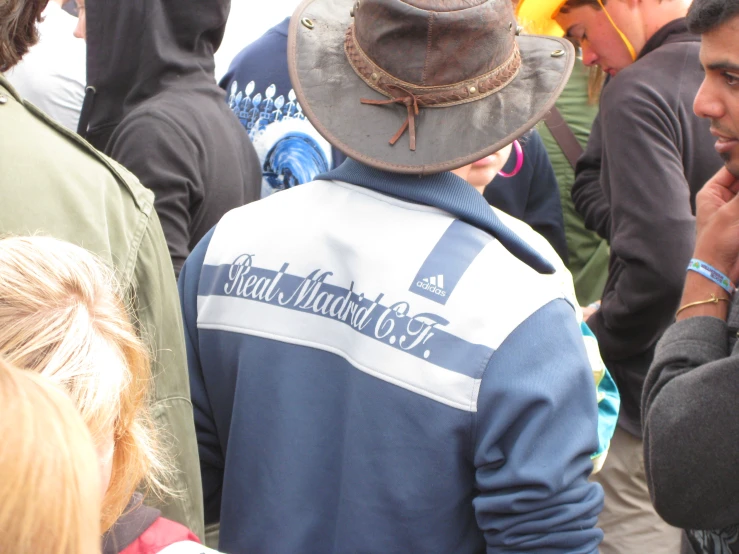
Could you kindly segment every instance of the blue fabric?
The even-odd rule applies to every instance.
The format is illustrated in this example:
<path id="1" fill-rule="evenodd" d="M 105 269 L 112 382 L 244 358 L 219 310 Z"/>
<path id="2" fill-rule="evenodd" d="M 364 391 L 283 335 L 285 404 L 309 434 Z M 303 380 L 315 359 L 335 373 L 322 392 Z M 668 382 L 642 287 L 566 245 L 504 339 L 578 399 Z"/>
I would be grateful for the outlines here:
<path id="1" fill-rule="evenodd" d="M 287 34 L 290 18 L 288 17 L 281 22 L 267 31 L 263 36 L 240 51 L 231 62 L 228 70 L 220 80 L 219 86 L 228 92 L 233 81 L 245 85 L 250 81 L 254 81 L 256 85 L 254 91 L 263 93 L 270 84 L 275 84 L 278 91 L 289 91 L 292 87 L 287 69 Z"/>
<path id="2" fill-rule="evenodd" d="M 362 335 L 410 355 L 429 360 L 439 367 L 477 378 L 480 372 L 479 365 L 472 370 L 468 365 L 471 360 L 488 360 L 493 353 L 492 349 L 483 345 L 471 343 L 446 331 L 440 327 L 435 327 L 433 333 L 436 346 L 432 355 L 425 357 L 422 349 L 405 349 L 403 344 L 396 342 L 389 345 L 386 337 L 377 337 L 374 326 L 363 327 L 358 323 L 359 315 L 347 319 L 350 309 L 382 312 L 391 308 L 380 297 L 376 299 L 360 296 L 355 291 L 334 285 L 321 282 L 320 291 L 335 298 L 333 314 L 327 305 L 319 308 L 316 295 L 307 294 L 300 296 L 301 283 L 305 278 L 284 272 L 286 267 L 279 273 L 250 266 L 249 273 L 255 283 L 259 280 L 279 281 L 279 290 L 293 291 L 286 299 L 281 295 L 265 293 L 264 286 L 260 292 L 257 286 L 238 284 L 238 274 L 234 275 L 233 264 L 216 266 L 206 266 L 202 268 L 199 283 L 199 295 L 246 298 L 300 312 L 310 313 L 316 316 L 342 322 Z M 314 272 L 311 276 L 318 281 L 321 277 Z M 398 316 L 398 322 L 406 319 Z"/>
<path id="3" fill-rule="evenodd" d="M 476 228 L 457 220 L 453 220 L 450 226 L 430 253 L 420 268 L 409 290 L 433 301 L 444 305 L 473 260 L 492 239 L 490 235 Z"/>
<path id="4" fill-rule="evenodd" d="M 237 54 L 218 85 L 226 91 L 226 99 L 257 149 L 262 166 L 263 174 L 262 197 L 312 180 L 316 174 L 340 164 L 346 156 L 323 140 L 304 116 L 295 96 L 289 77 L 287 62 L 287 34 L 289 23 L 289 16 Z"/>
<path id="5" fill-rule="evenodd" d="M 604 499 L 600 485 L 588 483 L 590 453 L 598 446 L 591 429 L 598 414 L 580 333 L 566 301 L 554 300 L 525 321 L 491 358 L 484 372 L 477 415 L 453 409 L 355 370 L 345 359 L 325 351 L 229 332 L 197 329 L 197 296 L 203 259 L 210 239 L 210 234 L 196 248 L 179 276 L 207 522 L 221 521 L 220 550 L 231 552 L 268 552 L 272 554 L 365 552 L 445 554 L 508 553 L 595 554 L 603 533 L 594 527 Z"/>
<path id="6" fill-rule="evenodd" d="M 480 493 L 474 501 L 478 522 L 486 535 L 489 554 L 501 552 L 595 552 L 602 538 L 602 530 L 593 528 L 602 508 L 603 494 L 601 487 L 593 488 L 586 478 L 592 467 L 582 461 L 582 453 L 592 454 L 596 448 L 588 422 L 592 424 L 598 417 L 596 402 L 582 402 L 587 397 L 593 399 L 593 384 L 580 331 L 572 316 L 571 307 L 563 300 L 556 300 L 540 309 L 519 326 L 506 340 L 491 359 L 482 381 L 479 398 L 485 399 L 476 415 L 477 436 L 475 463 Z M 578 513 L 579 529 L 575 528 L 573 513 Z M 584 362 L 589 371 L 578 371 Z M 564 475 L 557 468 L 568 467 Z"/>
<path id="7" fill-rule="evenodd" d="M 554 273 L 555 269 L 549 261 L 516 234 L 504 225 L 485 200 L 469 183 L 450 172 L 446 172 L 422 176 L 394 174 L 370 167 L 348 158 L 342 165 L 330 172 L 318 175 L 315 179 L 345 181 L 408 201 L 437 207 L 489 233 L 496 238 L 515 256 L 538 272 L 548 274 Z"/>
<path id="8" fill-rule="evenodd" d="M 597 396 L 599 413 L 598 418 L 598 449 L 592 456 L 593 460 L 603 456 L 607 455 L 611 441 L 616 429 L 620 407 L 620 395 L 615 381 L 599 357 L 601 368 L 594 368 L 594 373 L 600 373 L 600 378 L 596 377 Z M 586 343 L 591 340 L 597 352 L 597 340 L 592 331 L 585 322 L 581 322 L 581 332 Z M 598 468 L 602 467 L 603 460 L 595 462 Z"/>
<path id="9" fill-rule="evenodd" d="M 568 253 L 559 188 L 553 168 L 539 133 L 535 129 L 519 140 L 523 151 L 523 165 L 518 173 L 511 177 L 504 177 L 498 174 L 485 189 L 484 196 L 489 204 L 523 221 L 545 237 L 566 265 L 568 264 Z M 516 166 L 516 151 L 512 149 L 511 154 L 502 171 L 510 174 Z"/>
<path id="10" fill-rule="evenodd" d="M 221 522 L 220 549 L 227 552 L 267 552 L 271 554 L 363 552 L 445 554 L 501 553 L 595 554 L 603 532 L 594 527 L 604 499 L 601 487 L 588 481 L 591 454 L 599 448 L 596 428 L 598 409 L 590 364 L 572 306 L 564 299 L 551 300 L 525 319 L 495 350 L 489 350 L 474 377 L 481 379 L 475 412 L 454 408 L 356 369 L 345 357 L 325 349 L 230 330 L 198 328 L 198 297 L 227 294 L 219 265 L 203 265 L 213 235 L 211 231 L 192 252 L 179 277 L 193 403 L 202 471 L 206 523 Z M 468 183 L 447 172 L 422 178 L 385 174 L 348 160 L 329 176 L 415 202 L 442 208 L 504 240 L 508 249 L 542 269 L 554 269 L 540 254 L 501 223 L 484 200 Z M 256 215 L 261 202 L 244 208 Z M 244 240 L 237 235 L 227 235 L 219 240 Z M 281 194 L 262 202 L 281 202 Z M 468 280 L 466 287 L 485 286 Z"/>

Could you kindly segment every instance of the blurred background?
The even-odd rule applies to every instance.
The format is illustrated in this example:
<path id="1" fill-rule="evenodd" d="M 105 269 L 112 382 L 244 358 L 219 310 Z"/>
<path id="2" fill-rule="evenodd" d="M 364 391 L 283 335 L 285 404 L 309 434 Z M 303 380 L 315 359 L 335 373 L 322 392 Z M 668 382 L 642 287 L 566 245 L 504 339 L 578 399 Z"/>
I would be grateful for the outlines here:
<path id="1" fill-rule="evenodd" d="M 291 14 L 300 3 L 300 0 L 269 0 L 265 2 L 258 2 L 254 0 L 232 0 L 231 11 L 223 42 L 215 55 L 216 67 L 216 80 L 220 79 L 227 70 L 230 62 L 241 49 L 258 38 L 269 29 Z"/>

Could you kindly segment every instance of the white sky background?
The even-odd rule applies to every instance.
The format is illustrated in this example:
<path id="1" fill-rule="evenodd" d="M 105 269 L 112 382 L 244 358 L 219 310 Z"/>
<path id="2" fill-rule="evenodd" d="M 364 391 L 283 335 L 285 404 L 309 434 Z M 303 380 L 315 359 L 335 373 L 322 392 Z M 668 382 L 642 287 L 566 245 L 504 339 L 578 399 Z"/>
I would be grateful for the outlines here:
<path id="1" fill-rule="evenodd" d="M 231 10 L 223 41 L 215 56 L 216 67 L 215 72 L 217 81 L 226 72 L 233 58 L 247 45 L 253 42 L 261 36 L 269 29 L 291 14 L 299 4 L 301 0 L 231 0 Z"/>

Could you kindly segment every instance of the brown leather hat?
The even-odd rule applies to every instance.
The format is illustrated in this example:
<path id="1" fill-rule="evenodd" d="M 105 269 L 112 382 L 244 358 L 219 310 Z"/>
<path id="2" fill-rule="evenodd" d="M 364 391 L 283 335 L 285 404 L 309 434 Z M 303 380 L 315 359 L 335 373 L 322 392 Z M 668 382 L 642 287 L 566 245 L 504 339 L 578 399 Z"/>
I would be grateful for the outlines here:
<path id="1" fill-rule="evenodd" d="M 457 168 L 482 158 L 513 142 L 545 116 L 566 84 L 576 56 L 571 44 L 560 38 L 517 34 L 517 24 L 509 0 L 304 0 L 289 22 L 288 61 L 293 88 L 306 116 L 329 142 L 352 158 L 377 168 L 400 173 L 428 174 Z"/>

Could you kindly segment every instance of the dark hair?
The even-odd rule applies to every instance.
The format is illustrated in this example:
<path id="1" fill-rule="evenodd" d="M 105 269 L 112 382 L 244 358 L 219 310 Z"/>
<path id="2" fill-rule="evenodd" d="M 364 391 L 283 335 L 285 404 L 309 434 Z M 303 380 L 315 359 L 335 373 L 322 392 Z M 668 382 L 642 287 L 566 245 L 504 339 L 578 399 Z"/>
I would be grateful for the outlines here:
<path id="1" fill-rule="evenodd" d="M 736 0 L 694 0 L 688 11 L 687 18 L 688 27 L 691 32 L 697 34 L 702 34 L 713 30 L 734 17 L 739 16 L 739 2 Z"/>
<path id="2" fill-rule="evenodd" d="M 29 49 L 33 45 L 38 41 L 37 23 L 41 20 L 41 15 L 49 0 L 0 0 L 0 72 L 4 72 L 14 66 Z"/>
<path id="3" fill-rule="evenodd" d="M 568 13 L 570 9 L 577 8 L 583 6 L 590 6 L 597 10 L 602 9 L 598 1 L 599 0 L 567 0 L 560 10 L 561 13 Z M 604 4 L 606 3 L 604 0 Z"/>

